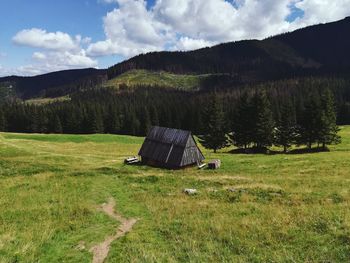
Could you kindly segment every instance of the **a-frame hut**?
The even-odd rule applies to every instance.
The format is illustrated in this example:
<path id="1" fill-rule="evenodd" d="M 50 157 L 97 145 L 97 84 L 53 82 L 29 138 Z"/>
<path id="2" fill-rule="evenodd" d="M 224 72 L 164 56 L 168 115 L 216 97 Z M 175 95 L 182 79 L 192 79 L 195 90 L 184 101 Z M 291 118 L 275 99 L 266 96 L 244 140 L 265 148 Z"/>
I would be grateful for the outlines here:
<path id="1" fill-rule="evenodd" d="M 141 156 L 143 163 L 148 165 L 173 169 L 177 169 L 192 165 L 201 163 L 205 159 L 202 153 L 198 147 L 190 131 L 153 126 L 150 130 L 139 152 L 139 156 Z"/>

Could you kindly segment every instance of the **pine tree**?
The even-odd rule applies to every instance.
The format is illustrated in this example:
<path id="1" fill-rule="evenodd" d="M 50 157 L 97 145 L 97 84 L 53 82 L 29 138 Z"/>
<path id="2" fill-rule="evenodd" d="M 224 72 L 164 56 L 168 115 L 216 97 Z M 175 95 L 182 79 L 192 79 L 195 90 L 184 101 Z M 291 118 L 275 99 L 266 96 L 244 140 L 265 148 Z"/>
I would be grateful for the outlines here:
<path id="1" fill-rule="evenodd" d="M 158 126 L 159 124 L 159 117 L 158 112 L 155 106 L 153 105 L 150 106 L 150 111 L 151 125 Z"/>
<path id="2" fill-rule="evenodd" d="M 310 150 L 313 144 L 317 142 L 320 136 L 320 132 L 323 125 L 321 120 L 322 118 L 322 113 L 319 95 L 317 92 L 313 91 L 308 96 L 305 103 L 305 107 L 302 113 L 302 116 L 299 125 L 297 143 L 299 145 L 306 145 Z"/>
<path id="3" fill-rule="evenodd" d="M 338 135 L 339 129 L 336 123 L 336 109 L 332 92 L 328 89 L 325 89 L 321 95 L 321 107 L 322 111 L 320 119 L 321 125 L 319 133 L 319 141 L 322 145 L 323 149 L 325 149 L 327 145 L 340 143 L 340 136 Z"/>
<path id="4" fill-rule="evenodd" d="M 48 130 L 48 126 L 49 120 L 48 119 L 47 112 L 42 109 L 38 112 L 39 116 L 38 131 L 38 132 L 43 133 L 47 133 L 49 129 Z"/>
<path id="5" fill-rule="evenodd" d="M 133 135 L 138 135 L 138 133 L 140 129 L 140 122 L 134 110 L 132 109 L 133 110 L 126 109 L 125 114 L 124 127 L 123 129 L 126 134 Z"/>
<path id="6" fill-rule="evenodd" d="M 151 126 L 151 121 L 149 112 L 147 108 L 148 107 L 144 107 L 142 111 L 141 110 L 140 125 L 140 131 L 139 135 L 143 136 L 147 135 L 149 130 L 150 130 Z"/>
<path id="7" fill-rule="evenodd" d="M 116 134 L 120 132 L 121 128 L 120 114 L 119 114 L 118 110 L 113 108 L 114 107 L 109 107 L 109 109 L 106 117 L 104 126 L 105 128 L 105 132 L 112 134 Z"/>
<path id="8" fill-rule="evenodd" d="M 277 125 L 275 129 L 274 135 L 274 145 L 283 147 L 284 153 L 288 152 L 287 151 L 292 145 L 295 141 L 296 137 L 296 123 L 295 110 L 292 106 L 290 102 L 286 102 L 282 107 L 280 114 L 279 120 L 277 121 Z"/>
<path id="9" fill-rule="evenodd" d="M 263 148 L 268 147 L 272 145 L 273 141 L 274 121 L 272 112 L 270 107 L 270 103 L 268 99 L 265 91 L 261 91 L 254 94 L 252 104 L 253 104 L 255 120 L 254 136 L 253 142 L 257 148 Z"/>
<path id="10" fill-rule="evenodd" d="M 40 131 L 40 116 L 39 112 L 35 109 L 31 111 L 30 122 L 28 129 L 29 132 L 35 133 L 39 133 Z"/>
<path id="11" fill-rule="evenodd" d="M 238 106 L 236 111 L 234 115 L 232 126 L 232 133 L 230 136 L 232 143 L 237 147 L 245 149 L 249 147 L 253 140 L 254 127 L 255 123 L 253 111 L 253 108 L 250 101 L 247 93 L 244 93 L 240 98 Z"/>
<path id="12" fill-rule="evenodd" d="M 102 133 L 104 129 L 103 128 L 103 123 L 102 118 L 100 113 L 95 111 L 96 110 L 91 110 L 88 115 L 87 124 L 87 132 L 90 133 L 94 134 L 98 133 Z"/>
<path id="13" fill-rule="evenodd" d="M 0 108 L 0 131 L 6 131 L 6 122 L 4 114 L 2 110 Z"/>
<path id="14" fill-rule="evenodd" d="M 53 119 L 53 131 L 54 133 L 58 133 L 59 134 L 63 132 L 62 126 L 59 116 L 56 114 Z"/>
<path id="15" fill-rule="evenodd" d="M 211 101 L 207 106 L 204 111 L 204 118 L 203 116 L 204 124 L 204 134 L 199 136 L 200 142 L 206 149 L 211 149 L 215 152 L 218 150 L 228 146 L 228 139 L 226 133 L 226 127 L 223 109 L 222 108 L 222 103 L 215 92 Z"/>

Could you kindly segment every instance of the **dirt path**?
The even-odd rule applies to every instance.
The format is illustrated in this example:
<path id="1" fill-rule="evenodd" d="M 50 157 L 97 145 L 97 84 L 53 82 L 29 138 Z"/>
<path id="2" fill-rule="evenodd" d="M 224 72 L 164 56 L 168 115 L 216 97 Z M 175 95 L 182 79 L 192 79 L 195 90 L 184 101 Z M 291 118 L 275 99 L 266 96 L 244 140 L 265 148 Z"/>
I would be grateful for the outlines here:
<path id="1" fill-rule="evenodd" d="M 93 263 L 103 263 L 108 254 L 110 247 L 111 243 L 115 240 L 125 235 L 131 230 L 133 226 L 137 221 L 137 219 L 127 219 L 115 211 L 114 210 L 115 204 L 115 200 L 112 198 L 110 198 L 109 201 L 101 206 L 101 210 L 112 218 L 120 222 L 121 224 L 118 228 L 115 234 L 112 236 L 107 237 L 103 242 L 98 244 L 90 249 L 90 252 L 94 253 L 93 254 Z"/>

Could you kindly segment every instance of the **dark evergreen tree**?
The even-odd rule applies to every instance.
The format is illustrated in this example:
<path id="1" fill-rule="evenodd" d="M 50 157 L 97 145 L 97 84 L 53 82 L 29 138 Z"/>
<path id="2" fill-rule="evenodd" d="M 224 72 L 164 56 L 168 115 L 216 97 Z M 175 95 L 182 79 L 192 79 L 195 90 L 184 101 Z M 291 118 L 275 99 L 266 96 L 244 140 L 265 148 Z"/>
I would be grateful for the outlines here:
<path id="1" fill-rule="evenodd" d="M 147 135 L 149 130 L 150 130 L 151 126 L 151 121 L 149 112 L 147 108 L 148 107 L 144 107 L 142 111 L 141 109 L 140 120 L 140 131 L 139 135 L 143 136 Z"/>
<path id="2" fill-rule="evenodd" d="M 322 127 L 323 123 L 321 120 L 322 116 L 322 112 L 319 95 L 316 91 L 311 91 L 308 96 L 305 103 L 305 107 L 302 113 L 301 119 L 299 123 L 298 132 L 297 145 L 307 145 L 308 148 L 311 149 L 313 144 L 317 142 L 320 136 L 320 130 Z"/>
<path id="3" fill-rule="evenodd" d="M 247 93 L 244 93 L 239 100 L 238 106 L 234 114 L 234 118 L 232 124 L 232 129 L 231 140 L 236 147 L 247 149 L 253 141 L 255 121 L 253 109 L 252 105 Z"/>
<path id="4" fill-rule="evenodd" d="M 49 131 L 49 127 L 48 126 L 49 121 L 46 110 L 44 109 L 40 109 L 38 112 L 38 117 L 39 115 L 38 122 L 38 132 L 41 133 L 47 133 Z"/>
<path id="5" fill-rule="evenodd" d="M 289 101 L 282 105 L 282 108 L 280 114 L 274 133 L 274 143 L 276 146 L 283 147 L 284 154 L 285 153 L 286 153 L 288 149 L 292 146 L 296 139 L 296 122 L 295 109 Z"/>
<path id="6" fill-rule="evenodd" d="M 140 133 L 138 133 L 140 129 L 140 123 L 134 110 L 130 110 L 132 111 L 126 111 L 125 115 L 125 119 L 124 124 L 125 125 L 124 130 L 125 130 L 127 134 L 133 135 L 137 135 Z"/>
<path id="7" fill-rule="evenodd" d="M 254 131 L 253 142 L 257 148 L 261 148 L 270 147 L 273 143 L 273 139 L 274 123 L 273 114 L 270 107 L 270 103 L 268 99 L 265 91 L 259 91 L 254 94 L 252 101 L 253 109 L 254 109 L 255 123 Z"/>
<path id="8" fill-rule="evenodd" d="M 6 121 L 4 113 L 0 108 L 0 131 L 4 132 L 5 130 L 6 132 Z"/>
<path id="9" fill-rule="evenodd" d="M 120 132 L 121 128 L 121 124 L 119 111 L 111 106 L 111 108 L 110 106 L 108 112 L 106 115 L 104 127 L 105 127 L 105 132 L 112 134 L 117 134 Z"/>
<path id="10" fill-rule="evenodd" d="M 159 126 L 159 117 L 158 112 L 155 106 L 154 105 L 150 105 L 150 113 L 151 125 L 155 126 Z"/>
<path id="11" fill-rule="evenodd" d="M 100 113 L 93 110 L 92 110 L 88 113 L 87 120 L 87 132 L 90 133 L 94 134 L 98 133 L 102 133 L 104 129 L 103 126 L 103 121 Z"/>
<path id="12" fill-rule="evenodd" d="M 325 89 L 321 95 L 321 115 L 320 119 L 321 123 L 319 132 L 319 136 L 318 140 L 322 145 L 323 149 L 325 149 L 327 145 L 340 143 L 340 136 L 338 135 L 339 129 L 336 123 L 336 109 L 334 99 L 334 97 L 332 93 L 329 89 Z"/>
<path id="13" fill-rule="evenodd" d="M 228 146 L 228 139 L 226 133 L 226 121 L 224 117 L 224 113 L 222 107 L 222 102 L 219 97 L 215 92 L 212 97 L 210 102 L 205 109 L 203 118 L 204 122 L 204 134 L 199 136 L 200 141 L 203 146 L 208 149 L 212 149 L 215 153 L 218 150 Z"/>
<path id="14" fill-rule="evenodd" d="M 28 126 L 27 131 L 35 133 L 39 133 L 40 131 L 40 116 L 39 112 L 35 109 L 31 110 L 30 118 L 30 122 Z"/>
<path id="15" fill-rule="evenodd" d="M 53 130 L 51 130 L 55 133 L 58 133 L 59 134 L 63 132 L 62 125 L 60 119 L 58 115 L 55 115 L 53 119 Z"/>

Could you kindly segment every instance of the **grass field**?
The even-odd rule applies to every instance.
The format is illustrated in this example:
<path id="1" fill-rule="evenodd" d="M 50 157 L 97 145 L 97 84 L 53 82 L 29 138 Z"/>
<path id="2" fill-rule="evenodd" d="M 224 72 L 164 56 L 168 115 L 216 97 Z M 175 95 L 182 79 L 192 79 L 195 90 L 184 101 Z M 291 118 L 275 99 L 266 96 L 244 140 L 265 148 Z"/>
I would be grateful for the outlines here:
<path id="1" fill-rule="evenodd" d="M 121 84 L 125 84 L 129 86 L 144 85 L 170 87 L 178 89 L 187 90 L 191 90 L 198 89 L 200 84 L 201 80 L 210 75 L 184 75 L 174 74 L 162 71 L 163 72 L 156 72 L 144 70 L 131 70 L 115 78 L 110 80 L 103 85 L 109 87 L 116 87 L 118 88 Z"/>
<path id="2" fill-rule="evenodd" d="M 118 223 L 97 210 L 98 206 L 112 197 L 117 201 L 117 211 L 126 216 L 139 219 L 130 233 L 113 242 L 106 262 L 349 262 L 350 256 L 350 126 L 341 129 L 342 144 L 331 148 L 330 153 L 261 155 L 228 154 L 224 151 L 214 154 L 204 150 L 207 159 L 220 158 L 223 162 L 222 169 L 215 171 L 191 169 L 174 171 L 138 166 L 123 166 L 123 158 L 136 154 L 143 140 L 135 137 L 104 135 L 77 136 L 73 135 L 33 135 L 0 133 L 0 262 L 91 262 L 92 256 L 88 249 L 115 231 Z M 200 194 L 188 196 L 181 192 L 183 188 L 197 188 Z"/>

